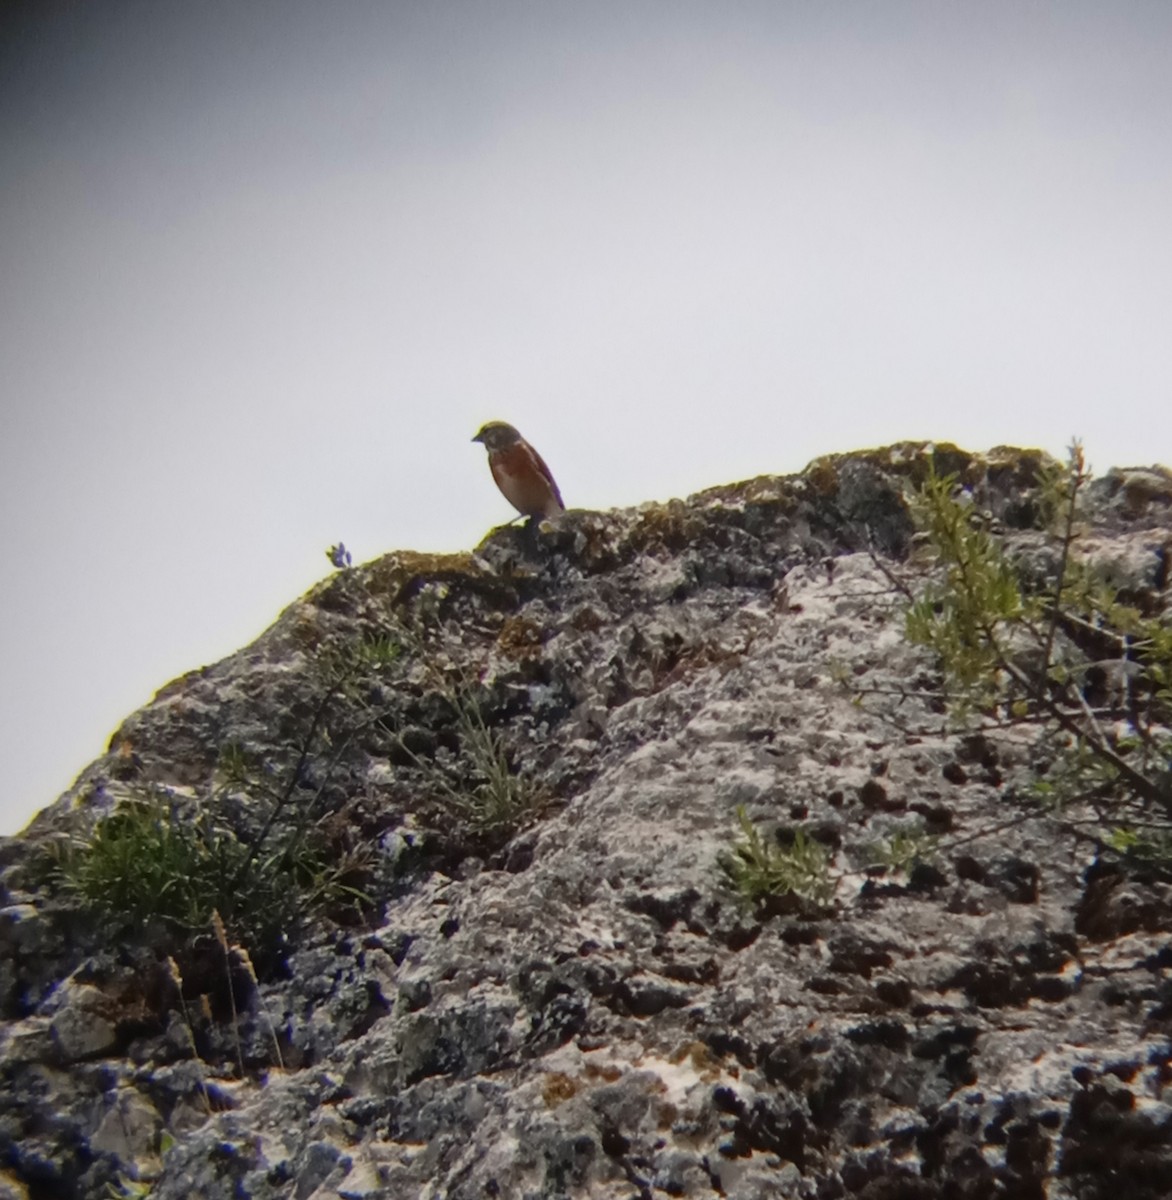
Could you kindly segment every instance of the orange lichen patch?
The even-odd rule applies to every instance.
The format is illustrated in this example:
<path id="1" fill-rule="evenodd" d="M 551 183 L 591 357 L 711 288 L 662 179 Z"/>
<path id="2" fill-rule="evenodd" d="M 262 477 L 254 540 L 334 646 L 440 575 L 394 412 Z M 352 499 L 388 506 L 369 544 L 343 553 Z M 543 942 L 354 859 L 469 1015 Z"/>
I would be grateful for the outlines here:
<path id="1" fill-rule="evenodd" d="M 680 1044 L 668 1057 L 668 1061 L 677 1065 L 687 1060 L 697 1069 L 711 1064 L 712 1060 L 710 1048 L 704 1043 L 699 1041 L 691 1041 Z"/>
<path id="2" fill-rule="evenodd" d="M 113 777 L 123 781 L 128 780 L 136 776 L 142 768 L 142 760 L 131 738 L 116 733 L 111 741 L 110 751 L 114 760 L 110 766 L 110 771 Z"/>
<path id="3" fill-rule="evenodd" d="M 587 1063 L 584 1068 L 585 1077 L 595 1080 L 600 1079 L 612 1083 L 621 1078 L 623 1073 L 621 1069 L 611 1064 L 602 1065 L 591 1063 Z"/>
<path id="4" fill-rule="evenodd" d="M 588 604 L 584 604 L 574 611 L 569 620 L 569 624 L 576 630 L 582 632 L 596 632 L 605 626 L 605 618 L 598 609 Z"/>
<path id="5" fill-rule="evenodd" d="M 539 651 L 544 639 L 544 630 L 536 622 L 520 616 L 505 619 L 497 638 L 497 645 L 506 656 L 519 659 L 533 656 Z"/>
<path id="6" fill-rule="evenodd" d="M 708 1045 L 699 1041 L 692 1041 L 681 1044 L 669 1057 L 669 1061 L 677 1065 L 687 1061 L 703 1081 L 710 1082 L 720 1075 L 721 1067 Z"/>
<path id="7" fill-rule="evenodd" d="M 83 964 L 65 987 L 75 1007 L 107 1021 L 119 1031 L 119 1038 L 125 1039 L 144 1031 L 156 1033 L 164 1026 L 167 1014 L 175 1005 L 179 998 L 167 965 L 157 962 L 150 962 L 135 967 L 97 968 L 93 963 Z"/>
<path id="8" fill-rule="evenodd" d="M 308 606 L 303 606 L 298 613 L 290 634 L 293 644 L 302 651 L 314 651 L 325 641 L 327 633 L 318 609 Z"/>
<path id="9" fill-rule="evenodd" d="M 829 458 L 818 458 L 810 463 L 805 472 L 805 477 L 809 485 L 819 496 L 830 496 L 837 491 L 839 480 L 838 463 Z"/>
<path id="10" fill-rule="evenodd" d="M 693 677 L 702 671 L 711 667 L 730 669 L 740 663 L 749 649 L 747 645 L 743 647 L 701 646 L 688 648 L 666 662 L 652 665 L 654 674 L 652 692 L 656 693 L 673 684 Z"/>
<path id="11" fill-rule="evenodd" d="M 546 1075 L 542 1089 L 542 1096 L 547 1107 L 552 1109 L 572 1098 L 581 1088 L 581 1083 L 563 1072 L 553 1072 Z"/>

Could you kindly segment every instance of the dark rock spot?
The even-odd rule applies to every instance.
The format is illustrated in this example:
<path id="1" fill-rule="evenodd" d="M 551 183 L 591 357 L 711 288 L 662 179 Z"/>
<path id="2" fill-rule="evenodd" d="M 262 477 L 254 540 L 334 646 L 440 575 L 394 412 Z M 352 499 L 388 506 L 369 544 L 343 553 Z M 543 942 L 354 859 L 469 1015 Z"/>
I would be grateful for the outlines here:
<path id="1" fill-rule="evenodd" d="M 434 758 L 437 748 L 437 737 L 431 730 L 417 725 L 412 725 L 403 729 L 396 742 L 392 742 L 388 755 L 391 762 L 400 766 L 417 765 L 416 760 Z"/>
<path id="2" fill-rule="evenodd" d="M 855 1044 L 880 1046 L 893 1050 L 904 1050 L 909 1040 L 907 1028 L 900 1022 L 895 1020 L 879 1020 L 846 1029 L 845 1036 Z"/>
<path id="3" fill-rule="evenodd" d="M 625 907 L 631 912 L 644 914 L 651 917 L 665 930 L 669 930 L 678 922 L 687 922 L 691 917 L 692 911 L 701 894 L 693 888 L 689 888 L 676 892 L 642 892 L 625 900 Z"/>
<path id="4" fill-rule="evenodd" d="M 913 867 L 908 878 L 908 891 L 912 893 L 929 893 L 947 884 L 949 879 L 941 869 L 933 864 L 924 862 L 917 862 Z"/>
<path id="5" fill-rule="evenodd" d="M 1015 970 L 1012 964 L 1000 958 L 975 959 L 962 967 L 941 984 L 941 989 L 960 988 L 975 1005 L 994 1008 L 1020 1003 L 1029 996 L 1030 989 Z"/>
<path id="6" fill-rule="evenodd" d="M 820 927 L 817 923 L 792 920 L 782 924 L 779 930 L 779 935 L 782 941 L 791 946 L 815 945 L 822 935 Z"/>
<path id="7" fill-rule="evenodd" d="M 975 763 L 986 769 L 996 765 L 999 760 L 999 753 L 997 747 L 985 734 L 978 733 L 964 736 L 961 741 L 959 751 L 959 757 L 962 762 Z"/>
<path id="8" fill-rule="evenodd" d="M 730 1138 L 720 1145 L 720 1153 L 727 1157 L 747 1157 L 754 1151 L 773 1153 L 803 1169 L 805 1164 L 807 1129 L 806 1119 L 797 1104 L 789 1108 L 778 1096 L 757 1096 L 750 1106 L 729 1086 L 714 1088 L 712 1100 L 715 1110 L 737 1117 Z"/>
<path id="9" fill-rule="evenodd" d="M 619 982 L 609 1002 L 611 1007 L 634 1017 L 650 1017 L 670 1008 L 683 1008 L 689 1003 L 687 994 L 649 979 L 637 977 Z"/>
<path id="10" fill-rule="evenodd" d="M 547 1146 L 545 1153 L 546 1163 L 545 1195 L 566 1195 L 585 1186 L 589 1175 L 589 1169 L 596 1153 L 596 1144 L 592 1137 L 583 1134 L 575 1137 L 565 1136 Z"/>
<path id="11" fill-rule="evenodd" d="M 986 877 L 985 867 L 976 859 L 970 855 L 959 855 L 952 860 L 958 878 L 972 882 L 983 883 Z"/>
<path id="12" fill-rule="evenodd" d="M 1134 1059 L 1109 1063 L 1104 1068 L 1104 1074 L 1109 1074 L 1126 1083 L 1132 1081 L 1139 1072 L 1141 1065 L 1139 1061 Z"/>
<path id="13" fill-rule="evenodd" d="M 1031 967 L 1037 971 L 1056 972 L 1061 971 L 1078 953 L 1078 941 L 1074 935 L 1061 932 L 1045 931 L 1018 951 L 1023 952 Z"/>
<path id="14" fill-rule="evenodd" d="M 1172 892 L 1168 885 L 1157 879 L 1139 880 L 1128 875 L 1120 865 L 1098 859 L 1088 869 L 1084 878 L 1084 890 L 1075 911 L 1075 928 L 1078 933 L 1095 940 L 1105 940 L 1141 930 L 1155 931 L 1166 928 L 1172 915 Z"/>
<path id="15" fill-rule="evenodd" d="M 910 805 L 908 810 L 915 813 L 923 818 L 925 832 L 932 835 L 940 835 L 951 831 L 954 826 L 954 815 L 951 809 L 943 805 L 934 805 L 918 802 Z"/>
<path id="16" fill-rule="evenodd" d="M 1038 901 L 1040 873 L 1036 864 L 1015 856 L 1003 856 L 994 860 L 989 864 L 984 881 L 986 885 L 994 887 L 1013 903 L 1026 904 L 1034 904 Z"/>
<path id="17" fill-rule="evenodd" d="M 406 980 L 401 983 L 399 989 L 399 997 L 406 1012 L 414 1012 L 426 1007 L 431 1001 L 432 996 L 430 983 L 424 979 L 417 980 Z"/>
<path id="18" fill-rule="evenodd" d="M 974 1048 L 980 1031 L 976 1025 L 957 1025 L 946 1026 L 932 1031 L 913 1044 L 912 1055 L 917 1058 L 932 1059 L 940 1058 L 959 1048 L 970 1052 Z"/>
<path id="19" fill-rule="evenodd" d="M 612 1126 L 606 1126 L 601 1130 L 600 1142 L 603 1152 L 613 1158 L 621 1158 L 627 1154 L 631 1145 L 630 1141 Z"/>
<path id="20" fill-rule="evenodd" d="M 893 1007 L 904 1008 L 910 1003 L 913 993 L 911 985 L 907 980 L 899 978 L 891 978 L 878 981 L 875 986 L 875 993 L 882 1002 Z"/>
<path id="21" fill-rule="evenodd" d="M 886 788 L 874 778 L 870 778 L 858 788 L 858 797 L 861 804 L 869 810 L 875 810 L 891 812 L 904 810 L 906 803 L 902 800 L 894 800 L 889 798 Z"/>
<path id="22" fill-rule="evenodd" d="M 715 986 L 721 977 L 719 967 L 715 959 L 710 957 L 698 962 L 667 961 L 658 968 L 665 977 L 681 983 Z"/>
<path id="23" fill-rule="evenodd" d="M 560 994 L 552 997 L 538 1013 L 532 1017 L 527 1043 L 537 1053 L 547 1053 L 568 1042 L 583 1032 L 587 1025 L 589 1006 L 585 997 L 575 994 L 570 995 Z"/>
<path id="24" fill-rule="evenodd" d="M 404 1083 L 409 1086 L 425 1078 L 448 1075 L 463 1079 L 494 1069 L 507 1051 L 514 1010 L 472 1007 L 447 1011 L 439 1015 L 423 1012 L 412 1015 L 401 1029 L 398 1041 L 399 1069 Z"/>
<path id="25" fill-rule="evenodd" d="M 1047 1002 L 1056 1003 L 1062 1001 L 1072 994 L 1073 986 L 1069 982 L 1053 975 L 1041 975 L 1032 981 L 1030 987 L 1030 995 Z"/>
<path id="26" fill-rule="evenodd" d="M 1125 1195 L 1129 1200 L 1165 1200 L 1172 1192 L 1172 1119 L 1165 1112 L 1158 1117 L 1136 1110 L 1134 1094 L 1112 1078 L 1083 1088 L 1072 1096 L 1068 1116 L 1061 1135 L 1059 1174 L 1070 1181 L 1073 1191 L 1082 1200 L 1114 1200 Z"/>
<path id="27" fill-rule="evenodd" d="M 536 836 L 526 836 L 510 844 L 504 849 L 502 865 L 504 870 L 511 874 L 519 874 L 529 869 L 533 864 L 536 846 Z"/>
<path id="28" fill-rule="evenodd" d="M 736 953 L 754 944 L 761 933 L 763 926 L 759 923 L 745 925 L 738 922 L 730 927 L 720 929 L 714 932 L 714 938 Z"/>
<path id="29" fill-rule="evenodd" d="M 854 974 L 868 979 L 874 969 L 890 967 L 893 963 L 889 945 L 872 941 L 853 934 L 842 934 L 831 939 L 829 943 L 830 956 L 829 967 L 830 971 L 841 974 Z"/>
<path id="30" fill-rule="evenodd" d="M 752 1046 L 742 1037 L 722 1031 L 715 1031 L 704 1036 L 704 1042 L 715 1057 L 720 1058 L 731 1056 L 735 1058 L 741 1066 L 747 1069 L 756 1065 L 755 1055 Z"/>

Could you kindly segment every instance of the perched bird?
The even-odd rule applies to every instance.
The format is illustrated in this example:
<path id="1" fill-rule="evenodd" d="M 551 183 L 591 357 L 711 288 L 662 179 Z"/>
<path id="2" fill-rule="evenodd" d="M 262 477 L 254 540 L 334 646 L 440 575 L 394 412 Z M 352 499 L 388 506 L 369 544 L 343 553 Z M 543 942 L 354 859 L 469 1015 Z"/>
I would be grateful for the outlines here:
<path id="1" fill-rule="evenodd" d="M 533 518 L 551 518 L 564 511 L 564 504 L 551 472 L 541 457 L 513 426 L 501 421 L 490 421 L 481 428 L 472 440 L 481 443 L 486 447 L 490 469 L 499 490 L 521 515 Z"/>

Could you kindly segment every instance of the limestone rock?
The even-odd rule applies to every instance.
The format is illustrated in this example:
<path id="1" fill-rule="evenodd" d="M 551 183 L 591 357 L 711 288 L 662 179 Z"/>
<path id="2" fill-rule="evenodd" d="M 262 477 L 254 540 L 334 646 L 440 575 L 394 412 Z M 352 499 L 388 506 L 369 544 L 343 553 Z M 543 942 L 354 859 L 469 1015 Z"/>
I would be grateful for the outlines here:
<path id="1" fill-rule="evenodd" d="M 1035 770 L 1027 743 L 951 730 L 923 687 L 935 665 L 902 637 L 902 599 L 891 578 L 919 571 L 903 488 L 935 463 L 963 479 L 980 510 L 1012 532 L 1020 563 L 1048 569 L 1036 531 L 1038 452 L 905 445 L 818 460 L 799 477 L 754 479 L 680 500 L 609 513 L 571 512 L 536 531 L 498 529 L 471 555 L 396 554 L 336 573 L 289 607 L 251 647 L 173 682 L 123 723 L 106 754 L 20 838 L 0 847 L 4 1013 L 0 1140 L 13 1193 L 95 1200 L 129 1180 L 150 1183 L 152 1200 L 408 1200 L 840 1197 L 1164 1197 L 1171 1194 L 1172 893 L 1163 883 L 1115 875 L 1071 825 L 1021 801 Z M 118 943 L 61 918 L 36 856 L 65 837 L 78 837 L 149 785 L 192 817 L 223 803 L 244 832 L 262 830 L 277 795 L 325 822 L 339 854 L 360 850 L 370 904 L 291 925 L 253 953 L 258 980 L 208 932 L 183 944 L 148 927 Z M 1172 494 L 1160 470 L 1109 475 L 1094 492 L 1094 551 L 1149 612 L 1167 611 Z M 720 873 L 741 810 L 783 841 L 801 830 L 832 863 L 832 897 L 746 909 Z M 469 726 L 461 688 L 540 803 L 515 834 L 470 829 L 467 801 L 485 781 L 467 754 Z M 950 849 L 904 874 L 875 866 L 876 843 L 913 830 L 939 835 Z M 383 664 L 361 674 L 360 694 L 323 697 L 321 665 L 362 644 Z M 224 746 L 259 766 L 264 787 L 223 781 Z M 399 651 L 377 645 L 397 629 L 414 640 Z"/>
<path id="2" fill-rule="evenodd" d="M 58 998 L 58 1005 L 50 1023 L 52 1035 L 60 1053 L 67 1063 L 99 1056 L 112 1051 L 117 1042 L 115 1026 L 105 1011 L 106 1006 L 104 994 L 94 986 L 66 981 Z"/>

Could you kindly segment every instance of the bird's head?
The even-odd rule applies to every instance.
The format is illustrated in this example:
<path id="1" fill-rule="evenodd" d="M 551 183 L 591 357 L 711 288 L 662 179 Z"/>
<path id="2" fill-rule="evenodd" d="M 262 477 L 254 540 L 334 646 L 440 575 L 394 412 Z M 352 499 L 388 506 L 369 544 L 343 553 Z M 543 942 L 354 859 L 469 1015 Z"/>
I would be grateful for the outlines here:
<path id="1" fill-rule="evenodd" d="M 489 452 L 505 449 L 521 440 L 521 436 L 515 427 L 505 422 L 499 421 L 490 421 L 483 425 L 471 441 L 482 443 Z"/>

